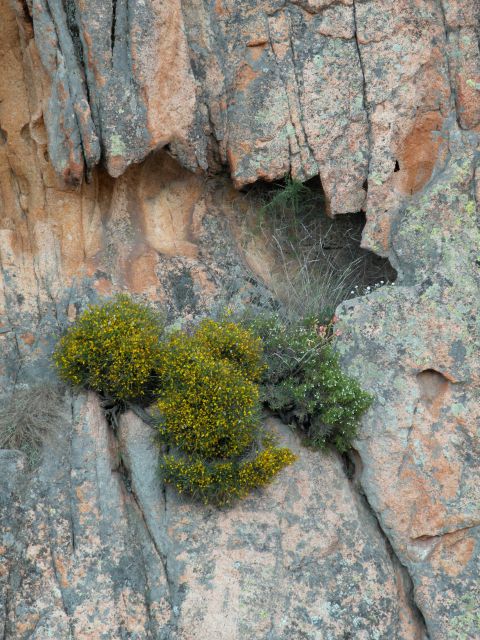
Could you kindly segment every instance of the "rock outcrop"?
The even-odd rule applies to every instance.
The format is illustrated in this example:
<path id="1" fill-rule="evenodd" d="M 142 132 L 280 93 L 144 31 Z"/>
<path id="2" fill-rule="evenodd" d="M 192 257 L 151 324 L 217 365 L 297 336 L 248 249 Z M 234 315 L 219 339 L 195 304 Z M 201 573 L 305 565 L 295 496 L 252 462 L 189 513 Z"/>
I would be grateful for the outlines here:
<path id="1" fill-rule="evenodd" d="M 6 640 L 55 638 L 276 639 L 442 640 L 480 638 L 480 501 L 479 234 L 480 208 L 480 8 L 478 0 L 269 0 L 163 1 L 0 0 L 0 390 L 49 377 L 49 354 L 56 336 L 90 300 L 122 290 L 161 303 L 177 315 L 198 315 L 222 295 L 268 299 L 268 256 L 242 256 L 229 212 L 236 188 L 262 179 L 275 180 L 289 173 L 303 180 L 319 174 L 331 215 L 366 211 L 363 245 L 388 259 L 399 273 L 397 283 L 346 303 L 339 309 L 339 347 L 345 366 L 376 396 L 356 442 L 354 478 L 349 480 L 338 458 L 308 451 L 281 425 L 274 426 L 300 457 L 270 488 L 227 512 L 195 506 L 161 486 L 155 473 L 157 454 L 146 427 L 132 414 L 125 415 L 116 434 L 107 424 L 94 396 L 66 399 L 65 428 L 46 449 L 40 467 L 31 475 L 20 452 L 0 451 L 0 636 Z"/>
<path id="2" fill-rule="evenodd" d="M 478 131 L 480 125 L 478 23 L 478 1 L 472 0 L 383 1 L 325 0 L 298 2 L 220 0 L 210 6 L 200 2 L 121 1 L 88 3 L 72 0 L 44 0 L 28 4 L 17 2 L 23 45 L 38 97 L 38 119 L 44 119 L 52 165 L 68 181 L 77 183 L 102 159 L 112 177 L 121 175 L 132 162 L 142 161 L 151 151 L 167 146 L 187 169 L 217 169 L 228 164 L 237 187 L 263 177 L 272 180 L 290 173 L 304 179 L 320 174 L 332 214 L 359 211 L 367 206 L 372 220 L 370 244 L 386 251 L 386 212 L 427 184 L 436 163 L 447 118 L 454 113 L 461 128 Z"/>
<path id="3" fill-rule="evenodd" d="M 341 346 L 347 368 L 375 392 L 377 404 L 366 419 L 357 446 L 363 464 L 360 481 L 372 507 L 401 562 L 407 567 L 415 585 L 415 600 L 423 613 L 432 638 L 477 637 L 480 633 L 478 614 L 468 617 L 469 606 L 478 612 L 480 563 L 480 330 L 479 320 L 480 264 L 478 258 L 480 235 L 476 189 L 480 186 L 475 178 L 478 161 L 478 139 L 453 125 L 449 134 L 444 163 L 436 168 L 437 178 L 394 219 L 392 239 L 392 262 L 400 273 L 396 285 L 375 292 L 366 300 L 346 302 L 341 311 L 345 327 Z"/>
<path id="4" fill-rule="evenodd" d="M 69 403 L 71 428 L 52 443 L 37 476 L 12 500 L 14 477 L 5 478 L 2 497 L 11 510 L 4 523 L 4 557 L 9 568 L 3 579 L 8 584 L 3 624 L 4 638 L 163 638 L 167 639 L 242 638 L 265 638 L 346 637 L 370 639 L 372 628 L 378 638 L 422 639 L 422 621 L 411 601 L 410 584 L 366 504 L 347 480 L 340 459 L 305 450 L 288 428 L 276 423 L 271 426 L 301 459 L 265 491 L 246 500 L 234 510 L 221 510 L 194 505 L 158 482 L 159 451 L 152 439 L 152 430 L 131 412 L 123 417 L 116 438 L 106 420 L 94 394 Z M 4 459 L 11 474 L 15 463 L 21 475 L 22 458 L 9 452 Z"/>

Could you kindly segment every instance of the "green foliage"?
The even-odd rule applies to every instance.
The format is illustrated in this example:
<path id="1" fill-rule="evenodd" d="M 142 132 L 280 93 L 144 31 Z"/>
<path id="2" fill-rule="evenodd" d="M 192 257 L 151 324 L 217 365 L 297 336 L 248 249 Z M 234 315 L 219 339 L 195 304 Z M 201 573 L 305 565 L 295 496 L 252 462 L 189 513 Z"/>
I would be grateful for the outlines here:
<path id="1" fill-rule="evenodd" d="M 283 188 L 276 190 L 267 203 L 263 205 L 262 212 L 277 215 L 281 212 L 290 212 L 295 217 L 299 215 L 306 202 L 312 197 L 312 191 L 303 183 L 287 175 Z"/>
<path id="2" fill-rule="evenodd" d="M 369 291 L 371 287 L 375 287 L 395 280 L 396 274 L 387 260 L 361 248 L 360 244 L 364 220 L 363 216 L 357 213 L 338 216 L 333 219 L 328 216 L 325 195 L 319 181 L 311 180 L 306 185 L 287 176 L 283 185 L 277 185 L 268 189 L 253 189 L 250 197 L 256 207 L 252 205 L 252 215 L 257 221 L 256 236 L 260 233 L 266 246 L 275 258 L 276 269 L 272 271 L 269 286 L 292 320 L 297 320 L 306 316 L 317 316 L 327 308 L 333 310 L 344 300 Z"/>
<path id="3" fill-rule="evenodd" d="M 270 442 L 264 447 L 259 431 L 259 391 L 257 382 L 262 372 L 261 341 L 248 330 L 226 320 L 219 322 L 204 320 L 192 335 L 177 331 L 171 334 L 162 346 L 162 353 L 159 359 L 158 376 L 161 384 L 156 405 L 160 416 L 159 431 L 161 439 L 174 453 L 164 456 L 162 466 L 165 481 L 174 484 L 179 491 L 188 493 L 206 502 L 226 504 L 235 498 L 242 497 L 254 488 L 268 483 L 281 468 L 293 461 L 294 457 L 287 449 L 278 448 Z"/>
<path id="4" fill-rule="evenodd" d="M 127 295 L 120 295 L 101 305 L 90 305 L 80 316 L 76 322 L 60 340 L 54 354 L 54 361 L 61 379 L 73 385 L 92 389 L 109 397 L 117 402 L 132 401 L 143 401 L 148 397 L 153 385 L 153 378 L 160 352 L 160 340 L 163 330 L 163 320 L 160 315 L 146 306 L 133 302 Z"/>
<path id="5" fill-rule="evenodd" d="M 266 368 L 261 383 L 261 400 L 287 423 L 294 424 L 306 432 L 311 443 L 321 449 L 331 444 L 340 452 L 347 451 L 355 435 L 360 417 L 372 403 L 372 397 L 361 389 L 357 382 L 342 372 L 336 355 L 330 344 L 330 327 L 321 324 L 315 319 L 287 324 L 276 315 L 251 317 L 245 321 L 253 333 L 263 340 Z"/>

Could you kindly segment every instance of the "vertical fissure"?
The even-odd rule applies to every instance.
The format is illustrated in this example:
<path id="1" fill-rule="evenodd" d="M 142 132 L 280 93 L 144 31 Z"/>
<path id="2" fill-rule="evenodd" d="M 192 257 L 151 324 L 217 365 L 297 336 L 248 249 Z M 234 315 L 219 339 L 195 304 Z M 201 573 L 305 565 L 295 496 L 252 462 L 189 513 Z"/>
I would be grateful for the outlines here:
<path id="1" fill-rule="evenodd" d="M 170 603 L 174 617 L 176 608 L 174 604 L 175 600 L 175 586 L 169 572 L 168 561 L 168 557 L 166 553 L 162 552 L 152 531 L 151 530 L 146 518 L 140 501 L 133 488 L 130 480 L 129 487 L 130 485 L 129 493 L 138 511 L 146 531 L 160 560 L 163 568 L 168 590 Z"/>
<path id="2" fill-rule="evenodd" d="M 366 82 L 365 66 L 361 50 L 361 48 L 358 36 L 358 20 L 356 0 L 353 0 L 352 9 L 353 13 L 354 35 L 355 42 L 362 78 L 362 84 L 363 102 L 367 125 L 368 162 L 367 167 L 367 178 L 370 174 L 370 169 L 372 145 L 372 127 L 370 118 L 369 105 Z"/>
<path id="3" fill-rule="evenodd" d="M 344 468 L 345 474 L 349 481 L 351 487 L 373 520 L 378 531 L 385 544 L 385 548 L 394 568 L 398 569 L 403 579 L 405 595 L 413 617 L 421 628 L 424 640 L 430 640 L 427 624 L 424 616 L 421 610 L 415 601 L 413 580 L 407 567 L 399 558 L 376 512 L 370 503 L 368 497 L 360 484 L 359 471 L 358 466 L 362 467 L 362 460 L 358 450 L 353 450 L 344 458 Z"/>
<path id="4" fill-rule="evenodd" d="M 439 0 L 439 7 L 444 27 L 445 45 L 445 59 L 447 67 L 448 78 L 451 94 L 451 103 L 454 110 L 457 126 L 462 130 L 463 128 L 461 124 L 457 106 L 457 93 L 453 77 L 452 76 L 452 69 L 449 54 L 449 32 L 446 12 L 443 0 Z"/>
<path id="5" fill-rule="evenodd" d="M 88 136 L 92 134 L 96 137 L 95 124 L 91 110 L 90 97 L 87 78 L 85 76 L 85 61 L 76 8 L 70 1 L 66 6 L 48 0 L 47 4 L 50 18 L 55 30 L 58 42 L 58 48 L 63 58 L 67 75 L 68 90 L 70 95 L 77 130 L 80 140 L 80 150 L 88 179 L 90 169 L 97 162 L 87 152 L 86 145 L 91 145 Z M 93 132 L 88 133 L 84 120 L 84 115 L 82 106 L 86 103 L 91 111 Z"/>
<path id="6" fill-rule="evenodd" d="M 115 43 L 116 18 L 117 4 L 117 0 L 112 0 L 112 10 L 111 31 L 111 48 L 112 54 L 113 54 Z"/>
<path id="7" fill-rule="evenodd" d="M 9 607 L 10 597 L 9 599 L 10 591 L 10 570 L 8 570 L 7 577 L 5 584 L 4 597 L 5 595 L 4 610 L 4 624 L 2 636 L 2 640 L 7 640 L 7 634 L 9 622 Z"/>

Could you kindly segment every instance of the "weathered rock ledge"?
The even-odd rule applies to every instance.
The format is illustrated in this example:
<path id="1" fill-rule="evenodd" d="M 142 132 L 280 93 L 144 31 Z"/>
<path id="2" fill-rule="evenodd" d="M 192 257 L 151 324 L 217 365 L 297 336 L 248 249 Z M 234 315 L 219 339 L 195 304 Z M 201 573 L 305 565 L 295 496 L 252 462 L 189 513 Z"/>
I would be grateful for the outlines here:
<path id="1" fill-rule="evenodd" d="M 152 441 L 152 430 L 131 412 L 123 417 L 116 438 L 107 423 L 94 394 L 66 402 L 71 414 L 32 481 L 22 488 L 22 457 L 14 452 L 1 452 L 10 475 L 2 477 L 2 502 L 8 506 L 3 526 L 2 581 L 6 598 L 0 628 L 5 638 L 162 638 L 169 639 L 240 638 L 372 638 L 390 638 L 423 639 L 422 621 L 411 601 L 410 581 L 378 528 L 377 522 L 352 485 L 346 479 L 341 460 L 304 449 L 290 429 L 274 421 L 270 426 L 300 456 L 296 464 L 283 473 L 272 486 L 228 510 L 201 507 L 163 487 L 158 476 L 158 448 Z"/>

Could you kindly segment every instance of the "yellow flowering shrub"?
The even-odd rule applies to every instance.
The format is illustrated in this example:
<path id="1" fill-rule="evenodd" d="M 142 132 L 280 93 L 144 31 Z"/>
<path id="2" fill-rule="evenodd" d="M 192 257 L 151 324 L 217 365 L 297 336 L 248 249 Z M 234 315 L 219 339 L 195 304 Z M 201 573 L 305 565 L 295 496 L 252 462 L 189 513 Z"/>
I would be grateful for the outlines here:
<path id="1" fill-rule="evenodd" d="M 270 440 L 262 439 L 259 434 L 260 412 L 258 380 L 263 372 L 261 344 L 248 329 L 240 328 L 234 322 L 205 320 L 192 335 L 177 331 L 168 338 L 163 345 L 157 372 L 161 387 L 158 391 L 159 432 L 162 440 L 173 452 L 163 457 L 162 470 L 165 481 L 174 485 L 181 492 L 186 492 L 206 502 L 226 504 L 233 499 L 245 496 L 254 488 L 265 485 L 285 466 L 293 462 L 294 456 L 289 450 L 276 447 Z"/>
<path id="2" fill-rule="evenodd" d="M 260 432 L 259 382 L 264 370 L 261 341 L 251 331 L 225 319 L 219 322 L 208 320 L 201 321 L 194 332 L 174 331 L 164 338 L 162 317 L 147 307 L 136 303 L 125 295 L 120 295 L 103 304 L 89 306 L 60 340 L 54 354 L 54 361 L 61 378 L 72 385 L 92 389 L 111 399 L 117 408 L 127 401 L 146 402 L 155 397 L 160 439 L 170 449 L 161 462 L 164 481 L 206 503 L 225 505 L 270 482 L 280 470 L 294 461 L 295 457 L 288 449 L 278 447 L 271 438 Z"/>
<path id="3" fill-rule="evenodd" d="M 119 295 L 102 305 L 90 305 L 60 340 L 55 350 L 53 358 L 60 377 L 65 381 L 75 386 L 81 386 L 94 390 L 107 396 L 118 402 L 133 400 L 140 401 L 148 395 L 152 388 L 153 380 L 161 349 L 160 340 L 163 330 L 163 320 L 159 314 L 146 306 L 134 302 L 126 295 Z"/>
<path id="4" fill-rule="evenodd" d="M 258 451 L 255 457 L 240 464 L 238 470 L 238 486 L 240 491 L 244 494 L 253 488 L 262 486 L 270 482 L 271 480 L 281 469 L 295 461 L 296 457 L 288 448 L 279 448 L 271 442 L 262 450 Z"/>
<path id="5" fill-rule="evenodd" d="M 173 485 L 181 493 L 186 493 L 206 503 L 212 503 L 218 506 L 229 505 L 234 499 L 246 497 L 253 489 L 261 487 L 267 484 L 277 475 L 279 471 L 293 462 L 296 458 L 289 449 L 277 447 L 271 442 L 265 449 L 256 451 L 255 456 L 251 459 L 240 461 L 235 460 L 219 461 L 207 461 L 200 458 L 179 458 L 173 455 L 165 455 L 162 462 L 162 470 L 165 481 Z"/>
<path id="6" fill-rule="evenodd" d="M 165 342 L 159 362 L 158 378 L 161 382 L 161 391 L 157 406 L 165 422 L 165 437 L 169 444 L 181 448 L 186 454 L 196 454 L 209 459 L 240 455 L 252 444 L 258 422 L 258 405 L 259 395 L 258 386 L 244 376 L 241 369 L 228 359 L 222 359 L 216 349 L 212 349 L 203 332 L 206 324 L 202 323 L 193 337 L 177 331 Z"/>
<path id="7" fill-rule="evenodd" d="M 215 360 L 226 360 L 238 366 L 245 378 L 254 382 L 258 382 L 265 368 L 262 359 L 262 341 L 249 330 L 234 322 L 225 319 L 219 322 L 208 319 L 201 322 L 195 334 L 196 343 L 206 349 Z"/>

